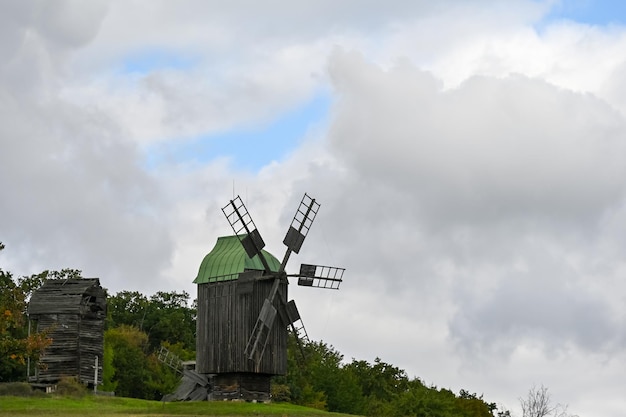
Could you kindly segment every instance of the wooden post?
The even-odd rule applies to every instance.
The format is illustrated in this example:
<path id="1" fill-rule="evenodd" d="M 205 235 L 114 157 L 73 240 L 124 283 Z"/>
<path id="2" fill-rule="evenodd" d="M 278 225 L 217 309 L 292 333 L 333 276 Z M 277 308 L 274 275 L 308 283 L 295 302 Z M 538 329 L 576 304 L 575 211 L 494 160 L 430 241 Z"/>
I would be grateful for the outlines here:
<path id="1" fill-rule="evenodd" d="M 98 374 L 98 357 L 96 354 L 95 358 L 94 375 L 94 394 L 98 393 L 97 392 Z"/>
<path id="2" fill-rule="evenodd" d="M 31 361 L 30 354 L 27 359 L 27 382 L 30 382 L 30 369 Z M 30 316 L 28 316 L 28 337 L 32 336 L 31 335 L 31 323 Z"/>

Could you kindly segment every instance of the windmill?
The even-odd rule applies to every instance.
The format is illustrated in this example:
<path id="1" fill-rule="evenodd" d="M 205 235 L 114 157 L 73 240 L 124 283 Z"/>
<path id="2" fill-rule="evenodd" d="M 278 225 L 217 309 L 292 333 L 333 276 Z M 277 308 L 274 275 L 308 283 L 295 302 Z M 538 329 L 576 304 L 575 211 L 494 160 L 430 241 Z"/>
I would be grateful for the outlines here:
<path id="1" fill-rule="evenodd" d="M 299 274 L 287 274 L 286 266 L 292 253 L 298 254 L 320 207 L 318 202 L 305 193 L 291 222 L 283 242 L 287 249 L 281 262 L 264 249 L 265 245 L 262 237 L 239 195 L 221 209 L 234 232 L 233 236 L 220 237 L 215 247 L 203 260 L 198 276 L 194 282 L 198 284 L 198 303 L 196 372 L 209 375 L 213 381 L 210 399 L 239 398 L 254 400 L 269 400 L 269 385 L 271 376 L 286 374 L 288 328 L 293 332 L 301 347 L 301 339 L 309 340 L 295 302 L 287 298 L 288 278 L 297 278 L 297 285 L 338 290 L 342 281 L 344 269 L 335 267 L 302 263 Z"/>

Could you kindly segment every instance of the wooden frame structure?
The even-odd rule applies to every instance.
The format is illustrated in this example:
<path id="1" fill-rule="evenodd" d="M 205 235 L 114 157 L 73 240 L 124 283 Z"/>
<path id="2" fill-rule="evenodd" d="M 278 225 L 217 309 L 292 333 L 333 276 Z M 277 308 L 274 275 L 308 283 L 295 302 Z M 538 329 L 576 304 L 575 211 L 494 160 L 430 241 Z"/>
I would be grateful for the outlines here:
<path id="1" fill-rule="evenodd" d="M 282 262 L 263 249 L 266 245 L 242 200 L 238 195 L 221 209 L 235 234 L 219 238 L 214 248 L 204 257 L 194 283 L 198 285 L 198 306 L 196 352 L 196 374 L 208 380 L 207 399 L 234 398 L 248 400 L 270 400 L 270 381 L 272 376 L 286 374 L 288 331 L 292 331 L 301 350 L 308 337 L 295 302 L 287 297 L 288 277 L 298 278 L 298 284 L 309 287 L 338 289 L 342 281 L 344 268 L 306 264 L 301 265 L 300 274 L 288 275 L 285 269 L 291 254 L 299 252 L 321 205 L 316 200 L 305 193 L 292 220 L 283 242 L 286 247 Z"/>
<path id="2" fill-rule="evenodd" d="M 269 400 L 270 378 L 275 375 L 285 375 L 287 366 L 287 325 L 273 327 L 269 337 L 271 341 L 259 362 L 249 360 L 245 352 L 246 345 L 265 301 L 272 288 L 273 280 L 259 279 L 264 268 L 258 259 L 249 258 L 243 249 L 237 236 L 219 237 L 213 250 L 205 257 L 195 282 L 198 286 L 198 303 L 196 357 L 196 373 L 211 376 L 212 389 L 209 395 L 210 399 L 226 399 Z M 278 268 L 278 260 L 266 251 L 265 255 L 273 267 Z M 286 282 L 280 286 L 286 302 L 287 288 Z"/>
<path id="3" fill-rule="evenodd" d="M 86 278 L 84 279 L 60 279 L 48 280 L 32 295 L 27 311 L 31 326 L 36 332 L 48 331 L 48 335 L 52 340 L 52 344 L 45 350 L 33 375 L 29 375 L 29 381 L 36 383 L 55 383 L 64 377 L 74 377 L 84 384 L 93 386 L 96 373 L 94 368 L 97 363 L 102 364 L 104 337 L 104 324 L 107 306 L 106 291 L 100 285 L 99 278 Z M 101 372 L 97 372 L 97 385 L 102 383 Z"/>

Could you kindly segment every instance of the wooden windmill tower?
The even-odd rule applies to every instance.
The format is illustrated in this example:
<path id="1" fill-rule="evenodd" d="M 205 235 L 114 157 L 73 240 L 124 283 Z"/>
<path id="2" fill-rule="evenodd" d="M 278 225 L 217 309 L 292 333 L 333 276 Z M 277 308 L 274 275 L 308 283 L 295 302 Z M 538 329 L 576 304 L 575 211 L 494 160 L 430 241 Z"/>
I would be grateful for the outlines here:
<path id="1" fill-rule="evenodd" d="M 210 376 L 212 386 L 209 399 L 242 398 L 248 400 L 269 400 L 271 376 L 285 374 L 287 365 L 287 339 L 289 328 L 296 336 L 297 340 L 308 338 L 294 301 L 287 298 L 288 278 L 298 278 L 298 285 L 321 288 L 338 289 L 344 273 L 343 268 L 306 264 L 301 265 L 299 274 L 287 275 L 285 268 L 292 252 L 298 253 L 320 207 L 316 200 L 305 194 L 292 221 L 283 242 L 287 248 L 282 262 L 263 249 L 265 244 L 261 236 L 240 197 L 230 201 L 222 210 L 234 232 L 234 236 L 219 237 L 215 247 L 204 259 L 194 283 L 198 284 L 198 300 L 196 373 Z"/>

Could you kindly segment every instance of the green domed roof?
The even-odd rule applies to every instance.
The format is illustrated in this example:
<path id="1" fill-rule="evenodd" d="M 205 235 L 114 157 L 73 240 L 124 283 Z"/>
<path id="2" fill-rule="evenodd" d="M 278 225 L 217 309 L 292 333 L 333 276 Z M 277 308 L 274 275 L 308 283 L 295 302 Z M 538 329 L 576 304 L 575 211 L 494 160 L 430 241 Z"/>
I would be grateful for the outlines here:
<path id="1" fill-rule="evenodd" d="M 229 236 L 219 237 L 215 246 L 204 258 L 200 266 L 198 274 L 193 282 L 197 284 L 234 280 L 238 278 L 238 274 L 247 270 L 264 270 L 263 265 L 257 254 L 252 259 L 247 255 L 237 236 Z M 273 255 L 263 249 L 262 252 L 270 268 L 274 272 L 278 272 L 281 263 Z"/>

